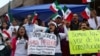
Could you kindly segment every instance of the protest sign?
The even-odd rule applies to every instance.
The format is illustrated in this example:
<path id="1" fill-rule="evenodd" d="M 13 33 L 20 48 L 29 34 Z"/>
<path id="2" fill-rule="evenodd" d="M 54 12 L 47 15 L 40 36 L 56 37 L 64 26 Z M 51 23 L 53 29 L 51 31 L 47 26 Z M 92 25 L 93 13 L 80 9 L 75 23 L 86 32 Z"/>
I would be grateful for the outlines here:
<path id="1" fill-rule="evenodd" d="M 31 35 L 31 38 L 29 38 L 28 45 L 28 54 L 32 54 L 45 55 L 55 55 L 55 49 L 57 40 L 55 35 L 53 34 L 46 33 L 40 32 L 38 32 L 34 33 L 34 31 Z"/>
<path id="2" fill-rule="evenodd" d="M 100 30 L 87 30 L 85 31 L 69 31 L 68 35 L 69 39 L 70 51 L 71 54 L 78 54 L 91 53 L 97 53 L 100 49 Z"/>

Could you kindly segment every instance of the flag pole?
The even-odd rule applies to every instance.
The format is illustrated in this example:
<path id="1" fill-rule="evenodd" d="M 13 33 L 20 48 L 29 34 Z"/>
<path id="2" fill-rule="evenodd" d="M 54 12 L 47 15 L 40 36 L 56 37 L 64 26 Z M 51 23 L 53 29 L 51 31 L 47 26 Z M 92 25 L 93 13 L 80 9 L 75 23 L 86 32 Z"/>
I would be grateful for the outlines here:
<path id="1" fill-rule="evenodd" d="M 12 2 L 11 1 L 13 0 L 9 0 L 10 6 L 11 9 L 12 7 Z"/>
<path id="2" fill-rule="evenodd" d="M 95 8 L 95 0 L 94 1 L 94 10 Z"/>

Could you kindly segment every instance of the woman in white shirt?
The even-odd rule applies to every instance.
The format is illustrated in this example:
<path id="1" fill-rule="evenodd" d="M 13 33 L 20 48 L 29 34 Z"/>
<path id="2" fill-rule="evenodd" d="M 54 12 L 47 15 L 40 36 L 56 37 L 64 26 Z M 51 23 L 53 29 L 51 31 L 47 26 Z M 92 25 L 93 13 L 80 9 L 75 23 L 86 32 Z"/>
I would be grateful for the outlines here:
<path id="1" fill-rule="evenodd" d="M 24 27 L 25 26 L 20 26 L 22 27 L 19 27 L 16 38 L 15 37 L 12 41 L 12 56 L 27 56 L 27 45 L 28 37 L 26 33 L 26 31 Z"/>
<path id="2" fill-rule="evenodd" d="M 62 56 L 61 48 L 60 44 L 60 40 L 65 38 L 67 35 L 66 36 L 67 32 L 67 29 L 65 25 L 64 24 L 64 29 L 65 33 L 59 33 L 57 28 L 57 24 L 56 23 L 52 21 L 53 22 L 50 22 L 48 23 L 49 29 L 47 32 L 53 34 L 55 34 L 57 37 L 57 44 L 55 52 L 55 55 L 53 56 Z"/>

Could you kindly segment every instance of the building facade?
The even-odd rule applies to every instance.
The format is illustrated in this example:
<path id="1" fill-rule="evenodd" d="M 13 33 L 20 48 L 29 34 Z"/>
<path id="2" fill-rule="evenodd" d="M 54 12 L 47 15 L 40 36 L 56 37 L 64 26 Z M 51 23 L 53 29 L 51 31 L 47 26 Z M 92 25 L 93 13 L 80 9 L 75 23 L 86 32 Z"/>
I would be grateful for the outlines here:
<path id="1" fill-rule="evenodd" d="M 15 0 L 11 1 L 11 8 L 14 8 L 24 6 L 34 5 L 38 4 L 42 4 L 43 2 L 43 0 Z M 0 9 L 0 16 L 1 16 L 6 13 L 7 13 L 8 8 L 8 4 L 6 5 Z"/>
<path id="2" fill-rule="evenodd" d="M 13 8 L 25 6 L 33 5 L 42 4 L 51 3 L 55 0 L 13 0 L 11 3 L 11 8 Z M 57 1 L 61 4 L 70 4 L 68 3 L 75 4 L 81 4 L 82 2 L 82 0 L 74 0 L 76 1 L 70 0 L 59 0 Z M 95 9 L 97 9 L 95 10 L 99 13 L 97 14 L 100 15 L 100 0 L 95 0 L 95 4 L 94 1 L 92 4 L 91 2 L 91 7 Z M 4 6 L 4 7 L 0 9 L 0 16 L 1 16 L 6 13 L 7 13 L 8 5 Z"/>

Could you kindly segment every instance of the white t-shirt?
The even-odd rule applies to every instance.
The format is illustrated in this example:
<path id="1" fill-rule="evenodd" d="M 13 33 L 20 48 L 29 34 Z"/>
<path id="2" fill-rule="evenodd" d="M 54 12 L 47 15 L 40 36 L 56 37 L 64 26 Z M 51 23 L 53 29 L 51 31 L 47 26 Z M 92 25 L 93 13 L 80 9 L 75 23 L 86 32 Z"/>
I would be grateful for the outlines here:
<path id="1" fill-rule="evenodd" d="M 57 37 L 58 39 L 57 38 L 58 45 L 56 46 L 55 53 L 62 53 L 61 50 L 60 40 L 66 38 L 68 40 L 66 37 L 67 37 L 67 29 L 65 25 L 63 26 L 64 28 L 64 33 L 59 33 L 59 36 Z M 52 33 L 54 34 L 53 31 Z"/>
<path id="2" fill-rule="evenodd" d="M 16 45 L 15 56 L 19 56 L 24 55 L 22 56 L 27 56 L 27 49 L 25 48 L 27 41 L 28 40 L 26 40 L 22 38 L 23 39 L 18 39 L 16 43 Z"/>
<path id="3" fill-rule="evenodd" d="M 36 24 L 34 24 L 34 27 L 33 32 L 44 32 L 48 29 L 45 27 L 39 26 Z"/>
<path id="4" fill-rule="evenodd" d="M 97 16 L 97 18 L 98 26 L 96 26 L 95 19 L 93 18 L 88 19 L 88 22 L 91 28 L 96 29 L 98 29 L 96 28 L 100 25 L 100 17 Z"/>
<path id="5" fill-rule="evenodd" d="M 43 27 L 36 24 L 32 24 L 28 25 L 30 24 L 25 24 L 24 26 L 27 32 L 28 37 L 30 37 L 30 34 L 33 32 L 44 32 L 48 29 L 45 27 Z"/>
<path id="6" fill-rule="evenodd" d="M 25 28 L 27 32 L 44 32 L 48 29 L 45 27 L 43 27 L 36 24 L 32 24 L 28 25 L 30 24 L 27 24 L 23 25 Z"/>
<path id="7" fill-rule="evenodd" d="M 8 32 L 9 32 L 11 37 L 12 37 L 12 33 L 14 30 L 15 28 L 17 32 L 17 29 L 18 31 L 19 26 L 10 26 L 8 30 Z"/>
<path id="8" fill-rule="evenodd" d="M 55 49 L 55 53 L 62 53 L 61 50 L 60 40 L 66 37 L 66 34 L 64 33 L 59 33 L 59 36 L 57 36 L 57 45 Z M 51 32 L 51 34 L 54 34 L 54 32 Z"/>

